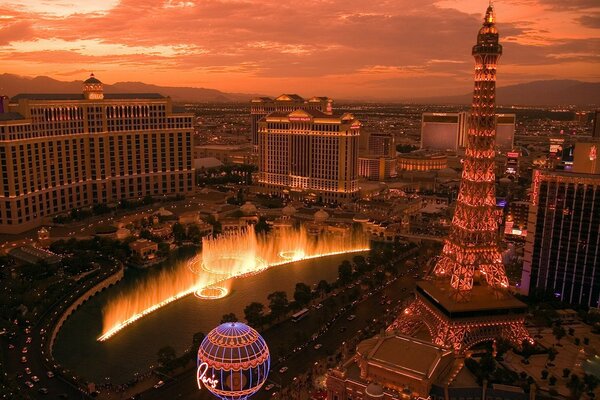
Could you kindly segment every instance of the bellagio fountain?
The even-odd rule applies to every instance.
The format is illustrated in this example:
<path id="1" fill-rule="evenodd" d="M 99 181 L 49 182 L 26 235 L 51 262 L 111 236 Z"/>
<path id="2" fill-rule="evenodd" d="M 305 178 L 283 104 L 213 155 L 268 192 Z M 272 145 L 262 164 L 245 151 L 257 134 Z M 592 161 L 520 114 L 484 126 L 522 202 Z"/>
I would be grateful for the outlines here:
<path id="1" fill-rule="evenodd" d="M 345 236 L 309 233 L 304 227 L 282 229 L 273 234 L 256 234 L 253 225 L 243 229 L 213 237 L 205 237 L 202 241 L 202 251 L 190 260 L 182 263 L 173 270 L 163 271 L 150 277 L 130 290 L 109 301 L 103 311 L 103 329 L 99 341 L 107 340 L 129 325 L 164 306 L 183 297 L 194 294 L 201 299 L 206 300 L 219 298 L 227 295 L 231 281 L 252 274 L 257 274 L 271 267 L 297 261 L 339 254 L 366 251 L 369 247 L 368 239 L 362 234 L 349 234 Z"/>

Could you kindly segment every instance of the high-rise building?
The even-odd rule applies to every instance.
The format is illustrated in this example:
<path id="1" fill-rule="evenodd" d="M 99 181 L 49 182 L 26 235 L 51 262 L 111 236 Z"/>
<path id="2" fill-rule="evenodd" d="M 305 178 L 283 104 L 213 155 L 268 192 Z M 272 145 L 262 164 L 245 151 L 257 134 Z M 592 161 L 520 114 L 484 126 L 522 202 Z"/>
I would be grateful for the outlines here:
<path id="1" fill-rule="evenodd" d="M 457 113 L 423 113 L 421 124 L 421 149 L 438 150 L 444 151 L 449 150 L 456 151 L 465 144 L 460 141 L 465 137 L 468 124 L 468 114 L 465 112 Z"/>
<path id="2" fill-rule="evenodd" d="M 517 178 L 519 177 L 519 171 L 520 167 L 519 162 L 521 155 L 519 151 L 512 151 L 506 153 L 506 161 L 504 171 L 504 175 L 508 177 Z"/>
<path id="3" fill-rule="evenodd" d="M 390 157 L 376 156 L 367 156 L 359 156 L 359 176 L 376 181 L 384 181 L 392 177 L 396 176 L 396 171 L 397 163 L 396 159 Z"/>
<path id="4" fill-rule="evenodd" d="M 375 156 L 394 157 L 396 152 L 395 145 L 395 139 L 393 135 L 386 133 L 370 133 L 368 136 L 368 151 L 369 155 Z"/>
<path id="5" fill-rule="evenodd" d="M 20 94 L 14 97 L 0 115 L 0 160 L 3 182 L 0 192 L 0 233 L 17 233 L 40 226 L 45 218 L 77 208 L 135 198 L 193 191 L 194 186 L 193 149 L 193 114 L 174 113 L 170 99 L 157 94 L 104 94 L 102 82 L 92 76 L 84 82 L 83 94 Z"/>
<path id="6" fill-rule="evenodd" d="M 497 114 L 496 127 L 496 146 L 497 150 L 503 153 L 509 152 L 513 150 L 514 144 L 514 140 L 516 125 L 516 114 Z"/>
<path id="7" fill-rule="evenodd" d="M 333 100 L 326 97 L 313 97 L 307 100 L 296 94 L 283 94 L 274 99 L 267 97 L 260 97 L 252 99 L 250 103 L 251 123 L 251 134 L 252 142 L 256 149 L 258 145 L 258 121 L 272 112 L 291 112 L 298 109 L 317 110 L 329 115 L 333 114 L 332 113 Z"/>
<path id="8" fill-rule="evenodd" d="M 588 113 L 584 111 L 578 111 L 574 113 L 574 121 L 578 123 L 580 126 L 584 126 L 587 125 L 588 121 Z"/>
<path id="9" fill-rule="evenodd" d="M 466 145 L 462 178 L 450 234 L 445 240 L 441 257 L 435 267 L 434 272 L 438 279 L 417 282 L 416 299 L 388 329 L 411 335 L 424 324 L 436 344 L 451 347 L 457 352 L 462 352 L 479 342 L 501 337 L 519 346 L 529 336 L 524 326 L 524 318 L 527 307 L 508 293 L 508 282 L 498 245 L 499 237 L 495 191 L 495 131 L 496 125 L 495 100 L 496 62 L 502 52 L 502 47 L 499 43 L 494 11 L 491 4 L 487 10 L 483 24 L 472 52 L 475 59 L 475 84 Z"/>
<path id="10" fill-rule="evenodd" d="M 599 122 L 600 114 L 600 110 L 596 110 L 594 113 L 593 118 L 593 124 L 592 137 L 598 139 L 600 139 L 600 120 Z"/>
<path id="11" fill-rule="evenodd" d="M 394 136 L 387 133 L 371 133 L 367 135 L 367 149 L 360 151 L 358 172 L 359 170 L 359 176 L 372 180 L 383 181 L 396 176 L 396 167 L 397 161 L 395 157 L 396 152 L 394 142 Z"/>
<path id="12" fill-rule="evenodd" d="M 529 208 L 528 229 L 521 286 L 522 291 L 527 295 L 536 289 L 553 294 L 562 301 L 594 307 L 600 307 L 600 211 L 600 174 L 580 174 L 571 172 L 535 170 L 533 179 L 531 204 Z"/>
<path id="13" fill-rule="evenodd" d="M 456 151 L 461 148 L 465 148 L 467 144 L 469 121 L 470 112 L 460 112 L 456 113 L 422 113 L 421 136 L 421 148 L 424 149 L 443 151 L 447 150 Z M 498 114 L 496 117 L 496 147 L 498 151 L 505 153 L 512 150 L 514 144 L 514 140 L 516 120 L 516 114 Z"/>
<path id="14" fill-rule="evenodd" d="M 286 197 L 301 199 L 310 199 L 327 203 L 347 202 L 355 199 L 358 193 L 358 146 L 361 124 L 353 115 L 347 113 L 340 116 L 329 115 L 318 110 L 307 110 L 299 109 L 291 112 L 273 112 L 259 121 L 258 136 L 259 182 L 268 192 Z"/>
<path id="15" fill-rule="evenodd" d="M 529 203 L 525 201 L 513 201 L 509 203 L 505 223 L 505 229 L 504 231 L 505 235 L 509 236 L 525 238 L 527 235 L 528 215 L 529 209 Z"/>
<path id="16" fill-rule="evenodd" d="M 573 150 L 572 172 L 588 174 L 600 174 L 600 161 L 598 158 L 598 151 L 600 148 L 600 140 L 596 141 L 581 141 L 576 143 Z"/>

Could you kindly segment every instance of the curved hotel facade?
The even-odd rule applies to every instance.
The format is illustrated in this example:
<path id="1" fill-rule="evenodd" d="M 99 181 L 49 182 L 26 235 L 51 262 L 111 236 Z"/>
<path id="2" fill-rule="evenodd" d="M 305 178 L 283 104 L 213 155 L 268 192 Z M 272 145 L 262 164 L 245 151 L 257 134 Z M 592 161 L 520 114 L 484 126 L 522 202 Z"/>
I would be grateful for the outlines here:
<path id="1" fill-rule="evenodd" d="M 83 94 L 19 94 L 9 101 L 4 97 L 0 123 L 0 163 L 2 170 L 2 189 L 0 193 L 0 233 L 19 233 L 39 226 L 50 216 L 99 203 L 109 203 L 127 199 L 168 194 L 183 194 L 194 189 L 193 148 L 193 114 L 173 114 L 171 99 L 157 94 L 104 94 L 102 83 L 93 76 L 84 82 Z"/>

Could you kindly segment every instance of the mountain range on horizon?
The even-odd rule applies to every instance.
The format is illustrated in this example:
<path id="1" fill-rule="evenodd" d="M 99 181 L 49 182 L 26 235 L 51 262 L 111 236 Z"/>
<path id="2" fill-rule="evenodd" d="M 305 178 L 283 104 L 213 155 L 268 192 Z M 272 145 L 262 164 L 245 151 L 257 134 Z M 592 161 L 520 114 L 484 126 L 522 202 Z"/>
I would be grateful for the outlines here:
<path id="1" fill-rule="evenodd" d="M 497 103 L 501 105 L 540 106 L 600 106 L 600 82 L 584 82 L 576 80 L 541 80 L 497 88 Z M 160 86 L 141 82 L 119 82 L 111 85 L 105 83 L 104 90 L 108 93 L 158 93 L 170 97 L 176 102 L 217 103 L 246 102 L 255 97 L 265 96 L 261 94 L 227 93 L 214 89 L 205 88 Z M 0 95 L 14 96 L 20 93 L 77 93 L 82 91 L 82 81 L 61 81 L 45 76 L 40 76 L 33 78 L 4 73 L 0 75 Z M 466 93 L 461 95 L 406 99 L 386 100 L 390 102 L 424 104 L 471 104 L 472 93 Z M 349 100 L 335 99 L 340 102 L 349 102 Z M 353 102 L 362 101 L 356 98 Z"/>

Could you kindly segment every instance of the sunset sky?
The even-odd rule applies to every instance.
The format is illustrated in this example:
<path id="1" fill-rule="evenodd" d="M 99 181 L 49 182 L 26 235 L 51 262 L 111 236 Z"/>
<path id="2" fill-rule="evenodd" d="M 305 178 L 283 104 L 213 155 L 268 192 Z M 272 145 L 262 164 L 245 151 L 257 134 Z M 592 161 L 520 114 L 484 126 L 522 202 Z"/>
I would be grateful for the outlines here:
<path id="1" fill-rule="evenodd" d="M 284 92 L 352 99 L 404 99 L 445 94 L 463 94 L 471 90 L 473 60 L 470 51 L 488 4 L 487 0 L 301 0 L 0 0 L 0 71 L 27 76 L 45 75 L 61 80 L 84 80 L 92 70 L 103 82 L 136 81 L 161 85 L 204 87 L 225 91 L 275 95 Z M 500 61 L 498 80 L 500 86 L 542 79 L 572 79 L 600 81 L 600 0 L 497 0 L 495 5 L 504 54 Z"/>

